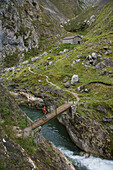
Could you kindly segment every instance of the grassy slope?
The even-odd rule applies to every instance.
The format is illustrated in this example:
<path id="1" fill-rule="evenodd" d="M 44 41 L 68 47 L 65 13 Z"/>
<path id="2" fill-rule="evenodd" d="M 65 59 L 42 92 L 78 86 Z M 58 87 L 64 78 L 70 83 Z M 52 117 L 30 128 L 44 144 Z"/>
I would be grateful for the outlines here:
<path id="1" fill-rule="evenodd" d="M 63 1 L 57 0 L 50 0 L 59 10 L 63 15 L 64 13 L 64 17 L 65 16 L 68 18 L 72 18 L 80 12 L 80 11 L 79 7 L 78 7 L 76 2 L 74 1 L 73 0 L 70 4 L 70 1 L 62 0 Z M 73 6 L 70 5 L 73 4 Z"/>
<path id="2" fill-rule="evenodd" d="M 77 15 L 75 19 L 69 20 L 71 21 L 66 24 L 64 24 L 64 28 L 68 31 L 75 31 L 75 32 L 79 30 L 83 31 L 82 30 L 85 28 L 83 27 L 87 27 L 83 24 L 84 22 L 84 21 L 89 19 L 92 14 L 93 16 L 93 13 L 97 7 L 98 6 L 93 6 L 95 7 L 89 7 L 85 10 L 83 10 L 78 16 Z"/>

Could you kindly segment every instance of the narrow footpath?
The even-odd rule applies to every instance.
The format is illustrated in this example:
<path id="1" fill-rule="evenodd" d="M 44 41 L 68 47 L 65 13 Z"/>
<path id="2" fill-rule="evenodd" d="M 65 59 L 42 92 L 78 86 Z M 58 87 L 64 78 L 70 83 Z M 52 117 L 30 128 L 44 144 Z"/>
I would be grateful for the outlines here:
<path id="1" fill-rule="evenodd" d="M 46 82 L 59 89 L 62 89 L 60 87 L 50 81 L 49 82 L 49 77 L 47 75 L 39 74 L 39 75 L 47 77 L 46 78 Z M 80 97 L 79 99 L 78 94 L 72 91 L 68 90 L 64 89 L 66 90 L 63 89 L 62 90 L 72 94 L 75 98 L 76 97 L 78 103 L 80 99 Z M 34 72 L 31 70 L 31 67 L 28 67 L 29 72 L 31 72 L 33 74 L 38 74 Z"/>

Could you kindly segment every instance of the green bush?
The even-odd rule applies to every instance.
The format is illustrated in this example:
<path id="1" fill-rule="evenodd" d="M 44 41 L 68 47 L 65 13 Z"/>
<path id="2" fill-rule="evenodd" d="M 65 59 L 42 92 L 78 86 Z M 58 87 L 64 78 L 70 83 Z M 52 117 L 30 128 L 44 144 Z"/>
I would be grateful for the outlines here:
<path id="1" fill-rule="evenodd" d="M 53 52 L 56 53 L 58 55 L 60 51 L 63 51 L 65 49 L 71 50 L 75 48 L 77 45 L 73 44 L 65 43 L 58 46 L 61 47 Z"/>
<path id="2" fill-rule="evenodd" d="M 25 56 L 24 60 L 26 60 L 30 58 L 31 57 L 35 57 L 37 55 L 38 51 L 38 49 L 36 48 L 31 48 L 27 53 L 25 50 L 25 54 L 24 52 Z"/>
<path id="3" fill-rule="evenodd" d="M 6 56 L 4 60 L 6 67 L 11 67 L 15 65 L 19 62 L 19 58 L 17 53 L 14 53 L 14 54 Z"/>

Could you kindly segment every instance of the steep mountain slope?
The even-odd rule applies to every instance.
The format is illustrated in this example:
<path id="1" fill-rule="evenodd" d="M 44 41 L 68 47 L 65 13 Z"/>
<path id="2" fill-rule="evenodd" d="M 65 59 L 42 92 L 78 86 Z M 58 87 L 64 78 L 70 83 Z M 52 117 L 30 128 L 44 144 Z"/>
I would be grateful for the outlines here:
<path id="1" fill-rule="evenodd" d="M 24 57 L 24 51 L 30 51 L 31 48 L 35 48 L 37 54 L 38 50 L 39 43 L 43 38 L 46 39 L 50 39 L 51 44 L 53 42 L 52 37 L 55 37 L 55 35 L 60 34 L 64 31 L 60 29 L 59 23 L 66 20 L 66 17 L 64 16 L 52 5 L 55 9 L 55 11 L 49 8 L 43 4 L 38 1 L 27 0 L 25 1 L 19 0 L 21 1 L 2 1 L 0 5 L 0 11 L 1 9 L 0 16 L 0 36 L 2 40 L 1 42 L 0 40 L 0 46 L 2 51 L 1 56 L 7 56 L 11 58 L 9 59 L 14 58 L 11 60 L 15 60 L 14 63 L 15 64 L 22 58 Z M 16 54 L 12 56 L 11 57 L 12 53 Z M 49 45 L 49 42 L 45 44 Z M 42 47 L 43 45 L 45 43 L 42 43 Z"/>
<path id="2" fill-rule="evenodd" d="M 23 0 L 16 1 L 2 0 L 0 3 L 0 55 L 1 61 L 7 56 L 11 61 L 10 63 L 6 61 L 6 66 L 10 66 L 14 65 L 20 61 L 24 58 L 25 52 L 29 52 L 30 55 L 35 55 L 47 47 L 55 42 L 59 42 L 60 36 L 63 36 L 65 32 L 63 28 L 60 27 L 60 24 L 63 23 L 69 19 L 73 18 L 81 12 L 83 4 L 84 5 L 86 5 L 86 1 L 84 4 L 82 1 L 74 0 L 64 0 L 60 1 L 46 0 L 29 0 L 21 1 Z M 87 4 L 90 5 L 89 1 Z"/>
<path id="3" fill-rule="evenodd" d="M 1 14 L 2 28 L 0 34 L 0 36 L 4 35 L 3 42 L 0 41 L 0 47 L 4 48 L 7 56 L 5 59 L 6 63 L 14 65 L 19 60 L 16 58 L 17 54 L 12 56 L 12 61 L 10 54 L 13 50 L 21 51 L 20 57 L 24 57 L 23 55 L 27 56 L 27 60 L 13 68 L 4 70 L 2 77 L 4 81 L 4 85 L 10 87 L 15 87 L 9 89 L 15 92 L 23 91 L 37 97 L 42 97 L 47 106 L 56 105 L 60 105 L 68 99 L 72 102 L 73 97 L 75 101 L 78 94 L 79 100 L 77 110 L 75 108 L 73 116 L 68 113 L 64 114 L 59 120 L 65 125 L 72 139 L 76 145 L 87 152 L 106 158 L 113 159 L 113 83 L 113 8 L 112 10 L 113 1 L 101 1 L 98 5 L 89 7 L 74 19 L 66 24 L 66 29 L 70 27 L 69 31 L 76 31 L 68 34 L 77 35 L 82 35 L 82 45 L 58 44 L 57 46 L 56 42 L 59 42 L 60 38 L 58 34 L 62 35 L 65 29 L 59 27 L 59 23 L 66 20 L 68 16 L 67 16 L 64 9 L 60 8 L 66 5 L 68 1 L 62 1 L 61 6 L 59 7 L 56 1 L 49 1 L 45 0 L 41 1 L 22 1 L 22 10 L 19 8 L 21 0 L 19 1 L 12 1 L 11 6 L 5 6 Z M 37 54 L 39 49 L 38 46 L 44 46 L 45 38 L 48 46 L 50 44 L 49 48 L 42 54 Z M 79 81 L 72 85 L 72 77 L 74 74 L 78 75 Z M 69 17 L 73 17 L 75 13 L 73 9 Z M 5 115 L 7 121 L 7 109 L 3 109 Z M 20 124 L 22 127 L 23 125 L 20 120 L 16 125 Z M 39 155 L 38 159 L 44 163 Z M 60 14 L 56 17 L 55 13 L 59 13 Z M 17 59 L 14 63 L 11 62 L 15 59 Z M 22 144 L 21 140 L 17 143 Z M 8 21 L 9 17 L 12 22 Z M 35 47 L 36 51 L 31 48 Z M 24 53 L 23 50 L 29 51 Z M 68 5 L 68 9 L 70 12 L 70 8 Z M 11 7 L 13 3 L 14 8 Z M 32 142 L 30 138 L 30 145 Z M 62 89 L 58 89 L 59 86 Z M 50 165 L 48 162 L 48 168 Z M 3 7 L 3 2 L 1 6 Z M 12 16 L 12 11 L 14 12 Z M 54 39 L 55 36 L 58 37 Z"/>
<path id="4" fill-rule="evenodd" d="M 55 45 L 50 48 L 37 58 L 29 58 L 27 63 L 21 63 L 15 68 L 9 71 L 7 70 L 2 77 L 5 79 L 5 85 L 14 85 L 18 84 L 18 87 L 15 87 L 14 91 L 24 91 L 30 93 L 35 96 L 40 96 L 44 99 L 45 103 L 49 106 L 53 104 L 58 105 L 63 103 L 66 101 L 66 97 L 72 101 L 75 97 L 77 92 L 79 99 L 77 111 L 75 110 L 74 114 L 71 118 L 70 115 L 66 114 L 61 118 L 62 122 L 67 128 L 74 142 L 82 149 L 86 151 L 106 158 L 113 159 L 113 142 L 112 144 L 113 136 L 113 70 L 113 12 L 112 8 L 113 4 L 112 0 L 101 9 L 97 11 L 97 7 L 90 7 L 76 18 L 76 23 L 79 23 L 79 17 L 82 21 L 82 16 L 85 16 L 88 10 L 90 15 L 87 15 L 86 22 L 94 19 L 82 32 L 77 32 L 77 34 L 83 35 L 83 42 L 80 46 L 79 44 L 75 45 L 65 44 Z M 72 85 L 72 77 L 74 74 L 78 75 L 79 81 Z M 47 77 L 48 75 L 50 83 L 52 84 L 48 83 Z M 61 89 L 57 89 L 59 85 Z M 66 88 L 70 88 L 67 92 Z M 94 9 L 92 12 L 92 8 Z"/>

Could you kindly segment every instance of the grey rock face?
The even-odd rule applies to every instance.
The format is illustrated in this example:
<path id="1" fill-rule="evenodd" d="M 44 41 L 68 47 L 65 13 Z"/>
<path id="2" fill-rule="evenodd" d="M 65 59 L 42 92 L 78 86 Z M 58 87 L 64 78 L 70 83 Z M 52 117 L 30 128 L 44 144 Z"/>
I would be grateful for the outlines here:
<path id="1" fill-rule="evenodd" d="M 3 48 L 4 54 L 4 56 L 12 55 L 14 53 L 18 52 L 18 53 L 26 51 L 27 52 L 33 48 L 38 48 L 40 37 L 45 36 L 50 37 L 54 34 L 55 35 L 60 34 L 59 23 L 61 20 L 65 20 L 65 16 L 61 15 L 60 16 L 60 11 L 57 16 L 55 16 L 55 21 L 54 19 L 51 12 L 44 7 L 44 9 L 40 8 L 40 3 L 39 1 L 25 0 L 26 1 L 20 0 L 14 0 L 16 1 L 8 0 L 0 1 L 0 14 L 1 18 L 0 23 L 0 52 L 2 47 Z M 49 7 L 48 9 L 54 7 L 54 6 L 50 1 L 46 3 L 46 1 L 42 1 Z M 49 27 L 48 28 L 46 24 L 51 24 L 49 23 L 54 23 L 55 25 L 55 29 L 54 26 Z M 49 13 L 49 18 L 46 22 L 44 15 L 46 15 L 47 18 Z M 46 46 L 42 44 L 42 45 L 43 50 Z M 44 21 L 45 25 L 40 23 L 43 23 Z M 55 8 L 53 8 L 54 12 Z M 58 20 L 56 20 L 57 17 Z"/>
<path id="2" fill-rule="evenodd" d="M 76 114 L 76 110 L 75 108 L 75 112 L 71 118 L 70 113 L 67 112 L 67 113 L 61 115 L 59 119 L 60 123 L 67 127 L 66 128 L 71 138 L 76 145 L 83 150 L 87 152 L 92 153 L 99 156 L 106 157 L 110 157 L 109 152 L 110 154 L 110 149 L 108 152 L 108 149 L 106 145 L 106 141 L 110 139 L 109 138 L 106 132 L 102 126 L 98 123 L 90 119 L 85 117 L 85 118 L 79 114 Z M 112 127 L 111 128 L 112 130 Z"/>

